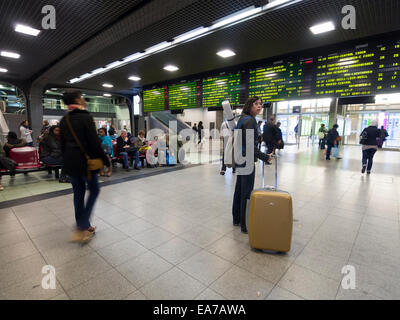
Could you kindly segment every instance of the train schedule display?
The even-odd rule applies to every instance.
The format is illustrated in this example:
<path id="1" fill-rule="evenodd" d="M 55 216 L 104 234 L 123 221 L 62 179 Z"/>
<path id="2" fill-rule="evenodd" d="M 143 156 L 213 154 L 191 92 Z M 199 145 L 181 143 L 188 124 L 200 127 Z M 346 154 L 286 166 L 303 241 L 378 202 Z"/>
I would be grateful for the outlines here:
<path id="1" fill-rule="evenodd" d="M 238 74 L 226 75 L 205 79 L 204 79 L 202 83 L 202 107 L 206 108 L 219 107 L 221 106 L 223 101 L 228 100 L 230 101 L 231 105 L 240 104 L 240 97 L 241 77 L 240 73 L 236 73 Z"/>
<path id="2" fill-rule="evenodd" d="M 197 91 L 198 87 L 197 82 L 191 82 L 189 83 L 184 83 L 180 84 L 172 85 L 168 87 L 168 102 L 170 110 L 176 110 L 183 109 L 194 108 L 198 107 L 197 102 Z"/>
<path id="3" fill-rule="evenodd" d="M 145 90 L 143 92 L 143 111 L 145 112 L 149 112 L 164 111 L 165 109 L 165 92 L 164 88 L 159 88 L 155 89 Z"/>
<path id="4" fill-rule="evenodd" d="M 317 57 L 317 68 L 315 82 L 315 96 L 344 97 L 350 97 L 367 95 L 371 95 L 375 90 L 375 76 L 376 70 L 375 53 L 373 49 L 368 47 L 330 55 Z"/>
<path id="5" fill-rule="evenodd" d="M 257 96 L 261 97 L 263 101 L 270 102 L 282 101 L 290 99 L 294 99 L 311 95 L 311 79 L 307 78 L 305 73 L 309 73 L 310 66 L 312 67 L 313 60 L 309 61 L 287 62 L 279 63 L 264 67 L 258 68 L 254 70 L 250 70 L 249 81 L 249 96 Z"/>

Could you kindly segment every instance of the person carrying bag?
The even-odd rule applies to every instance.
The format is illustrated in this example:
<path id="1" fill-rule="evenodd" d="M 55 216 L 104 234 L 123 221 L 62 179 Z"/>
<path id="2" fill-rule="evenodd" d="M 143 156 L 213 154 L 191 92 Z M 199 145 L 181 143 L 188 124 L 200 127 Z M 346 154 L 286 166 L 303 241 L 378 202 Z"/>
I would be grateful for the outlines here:
<path id="1" fill-rule="evenodd" d="M 62 99 L 64 104 L 68 106 L 68 113 L 60 120 L 60 133 L 62 154 L 64 161 L 64 169 L 66 174 L 70 176 L 74 195 L 73 199 L 75 211 L 76 228 L 72 234 L 71 240 L 78 242 L 87 242 L 93 237 L 96 229 L 90 222 L 91 214 L 100 191 L 97 174 L 104 164 L 108 167 L 111 165 L 101 146 L 100 140 L 98 136 L 93 118 L 86 109 L 86 102 L 79 91 L 65 92 Z M 89 196 L 85 204 L 85 195 L 87 186 L 89 190 Z"/>
<path id="2" fill-rule="evenodd" d="M 70 122 L 69 115 L 68 113 L 65 118 L 69 128 L 70 132 L 84 155 L 87 161 L 87 174 L 88 180 L 90 180 L 92 171 L 97 171 L 103 168 L 104 164 L 103 159 L 99 158 L 91 159 L 84 149 L 81 143 L 75 133 Z"/>

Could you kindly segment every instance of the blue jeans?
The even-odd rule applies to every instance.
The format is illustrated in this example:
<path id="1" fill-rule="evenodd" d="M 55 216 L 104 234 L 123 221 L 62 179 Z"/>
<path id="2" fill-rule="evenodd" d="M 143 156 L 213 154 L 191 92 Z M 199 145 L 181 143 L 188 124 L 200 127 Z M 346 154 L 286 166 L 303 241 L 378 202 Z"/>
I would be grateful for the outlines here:
<path id="1" fill-rule="evenodd" d="M 120 154 L 123 158 L 123 164 L 124 168 L 128 168 L 129 166 L 129 156 L 132 156 L 134 159 L 135 163 L 135 167 L 137 167 L 139 162 L 140 162 L 139 157 L 139 151 L 131 151 L 127 152 L 120 152 Z"/>
<path id="2" fill-rule="evenodd" d="M 246 211 L 247 201 L 250 197 L 254 187 L 255 175 L 255 167 L 250 175 L 238 175 L 236 183 L 232 209 L 233 221 L 234 224 L 238 224 L 240 223 L 242 231 L 247 231 L 246 222 Z"/>
<path id="3" fill-rule="evenodd" d="M 74 195 L 74 203 L 76 224 L 79 229 L 86 230 L 90 227 L 90 217 L 95 203 L 100 191 L 99 187 L 98 182 L 97 174 L 92 173 L 91 179 L 89 181 L 86 176 L 71 176 L 71 181 L 73 189 Z M 87 184 L 90 193 L 85 206 L 84 199 L 85 201 L 86 185 Z"/>
<path id="4" fill-rule="evenodd" d="M 377 150 L 373 148 L 365 150 L 362 151 L 363 155 L 362 162 L 363 167 L 367 167 L 367 171 L 371 171 L 373 163 L 373 158 Z"/>

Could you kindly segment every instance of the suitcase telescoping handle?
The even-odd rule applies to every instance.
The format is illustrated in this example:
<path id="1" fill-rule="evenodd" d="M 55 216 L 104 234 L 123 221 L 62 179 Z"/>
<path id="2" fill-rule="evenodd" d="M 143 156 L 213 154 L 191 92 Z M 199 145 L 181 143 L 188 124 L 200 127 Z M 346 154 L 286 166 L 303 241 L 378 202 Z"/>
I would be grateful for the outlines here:
<path id="1" fill-rule="evenodd" d="M 278 178 L 277 174 L 278 170 L 277 158 L 275 157 L 274 161 L 275 163 L 275 188 L 277 191 L 277 184 L 278 184 L 277 182 Z M 262 162 L 262 188 L 266 187 L 265 186 L 265 174 L 264 170 L 265 164 L 266 163 Z"/>

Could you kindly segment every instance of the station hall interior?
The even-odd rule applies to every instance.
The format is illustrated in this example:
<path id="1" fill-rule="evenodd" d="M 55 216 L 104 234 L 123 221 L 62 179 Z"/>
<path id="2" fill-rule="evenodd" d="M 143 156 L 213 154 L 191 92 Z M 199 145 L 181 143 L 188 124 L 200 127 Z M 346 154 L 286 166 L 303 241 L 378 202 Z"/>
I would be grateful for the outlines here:
<path id="1" fill-rule="evenodd" d="M 400 166 L 400 0 L 115 0 L 111 1 L 0 0 L 0 300 L 396 300 L 400 299 Z M 243 117 L 246 101 L 254 95 L 262 100 L 261 112 L 255 116 L 261 138 L 271 118 L 280 125 L 282 149 L 274 148 L 270 164 L 255 158 L 255 191 L 270 185 L 290 194 L 293 208 L 289 251 L 284 253 L 258 250 L 252 247 L 247 233 L 231 219 L 237 175 L 230 167 L 222 169 L 225 153 L 222 127 L 230 120 L 222 104 L 226 100 L 236 121 Z M 65 101 L 65 92 L 79 91 L 94 122 L 94 127 L 110 137 L 110 168 L 102 169 L 97 178 L 101 190 L 91 214 L 91 224 L 97 228 L 92 240 L 84 245 L 72 243 L 70 237 L 76 225 L 73 186 L 69 177 L 63 174 L 62 165 L 45 163 L 41 141 L 72 111 Z M 386 133 L 377 144 L 372 169 L 362 163 L 365 148 L 361 132 L 374 126 Z M 117 140 L 125 131 L 133 142 L 147 141 L 137 156 L 123 157 L 117 146 Z M 337 124 L 337 154 L 328 160 L 326 134 Z M 55 271 L 55 288 L 43 288 L 43 266 L 51 266 Z M 11 131 L 21 140 L 24 130 L 32 141 L 7 150 Z M 4 157 L 14 160 L 16 168 L 9 170 L 1 163 Z M 158 140 L 172 147 L 154 152 Z M 258 144 L 264 155 L 270 152 L 268 142 Z M 192 128 L 202 122 L 203 129 L 200 133 Z M 328 130 L 321 137 L 321 124 Z"/>

